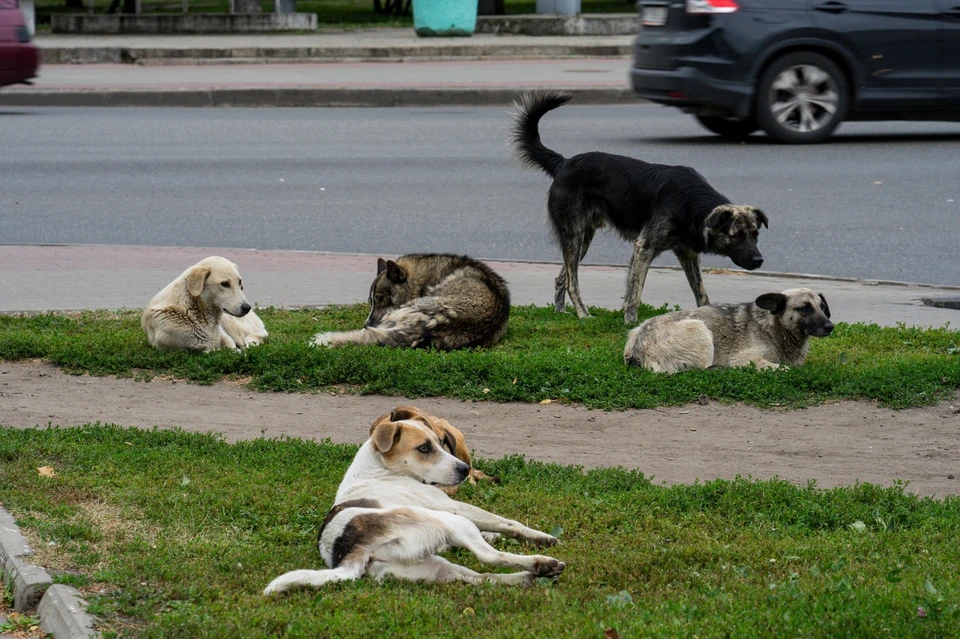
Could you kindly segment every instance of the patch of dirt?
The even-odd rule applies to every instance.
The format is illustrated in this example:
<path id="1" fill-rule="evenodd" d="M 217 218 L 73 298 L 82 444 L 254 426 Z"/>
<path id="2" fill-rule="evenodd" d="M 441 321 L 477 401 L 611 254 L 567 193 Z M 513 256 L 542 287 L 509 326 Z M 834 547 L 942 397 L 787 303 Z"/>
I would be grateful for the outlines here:
<path id="1" fill-rule="evenodd" d="M 801 484 L 813 479 L 823 488 L 867 482 L 886 486 L 899 479 L 909 482 L 909 492 L 940 497 L 960 493 L 960 395 L 934 406 L 895 411 L 866 402 L 845 401 L 789 411 L 774 411 L 713 402 L 661 409 L 606 412 L 576 406 L 461 401 L 441 398 L 409 399 L 379 396 L 261 393 L 230 383 L 201 386 L 172 381 L 138 382 L 134 380 L 65 375 L 50 364 L 1 362 L 0 367 L 0 424 L 22 428 L 51 424 L 70 426 L 97 421 L 135 427 L 180 427 L 189 431 L 218 431 L 229 441 L 282 435 L 362 444 L 374 419 L 400 404 L 413 404 L 445 418 L 465 432 L 467 443 L 479 457 L 495 458 L 518 453 L 537 460 L 590 467 L 615 466 L 639 469 L 658 483 L 688 483 L 740 475 L 763 479 L 777 476 Z"/>

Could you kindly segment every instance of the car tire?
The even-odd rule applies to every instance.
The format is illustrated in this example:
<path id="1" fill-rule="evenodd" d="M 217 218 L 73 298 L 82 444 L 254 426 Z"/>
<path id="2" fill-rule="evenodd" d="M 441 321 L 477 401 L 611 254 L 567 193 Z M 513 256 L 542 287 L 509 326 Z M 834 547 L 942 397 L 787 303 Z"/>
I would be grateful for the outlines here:
<path id="1" fill-rule="evenodd" d="M 850 99 L 847 79 L 838 66 L 825 56 L 811 52 L 799 52 L 786 55 L 774 61 L 764 72 L 759 83 L 756 99 L 756 118 L 761 128 L 773 139 L 779 142 L 797 144 L 817 143 L 826 140 L 847 115 Z"/>
<path id="2" fill-rule="evenodd" d="M 759 127 L 755 120 L 751 118 L 741 119 L 729 117 L 713 116 L 704 116 L 696 115 L 695 117 L 700 124 L 709 131 L 725 137 L 740 138 L 746 137 L 756 131 Z"/>

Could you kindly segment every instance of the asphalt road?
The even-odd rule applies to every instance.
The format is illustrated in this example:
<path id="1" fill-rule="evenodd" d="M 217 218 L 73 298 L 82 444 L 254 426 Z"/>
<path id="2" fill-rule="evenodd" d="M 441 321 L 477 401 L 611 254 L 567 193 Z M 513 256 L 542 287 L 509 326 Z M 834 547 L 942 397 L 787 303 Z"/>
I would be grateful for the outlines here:
<path id="1" fill-rule="evenodd" d="M 508 112 L 502 108 L 414 109 L 0 109 L 0 244 L 85 243 L 270 248 L 392 254 L 419 251 L 461 252 L 484 258 L 557 261 L 560 250 L 551 242 L 543 210 L 549 179 L 512 161 L 507 141 Z M 704 134 L 690 117 L 657 106 L 570 107 L 549 114 L 540 127 L 544 143 L 566 155 L 599 149 L 659 162 L 694 166 L 734 202 L 754 204 L 768 213 L 772 226 L 759 239 L 767 270 L 960 285 L 960 125 L 947 123 L 849 123 L 828 144 L 808 147 L 773 146 L 760 134 L 743 144 Z M 631 247 L 610 233 L 595 240 L 586 262 L 624 264 Z M 709 257 L 706 265 L 733 266 L 727 259 Z M 662 256 L 658 263 L 676 264 L 674 256 Z"/>

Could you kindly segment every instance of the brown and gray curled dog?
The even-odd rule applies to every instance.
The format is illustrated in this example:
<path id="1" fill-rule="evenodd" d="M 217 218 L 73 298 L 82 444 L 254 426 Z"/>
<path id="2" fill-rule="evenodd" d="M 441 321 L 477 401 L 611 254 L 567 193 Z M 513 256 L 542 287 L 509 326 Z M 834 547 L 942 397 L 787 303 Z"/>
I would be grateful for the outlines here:
<path id="1" fill-rule="evenodd" d="M 763 294 L 751 303 L 710 305 L 689 310 L 668 313 L 650 318 L 629 333 L 624 355 L 625 364 L 642 367 L 655 372 L 674 373 L 685 370 L 715 367 L 738 367 L 753 364 L 759 369 L 776 368 L 782 365 L 796 366 L 804 363 L 810 337 L 828 336 L 834 327 L 830 320 L 830 309 L 824 296 L 806 288 Z"/>
<path id="2" fill-rule="evenodd" d="M 378 259 L 377 274 L 370 288 L 369 299 L 371 310 L 362 330 L 321 333 L 314 336 L 312 345 L 338 347 L 350 344 L 370 344 L 401 347 L 433 347 L 439 350 L 450 350 L 475 347 L 489 347 L 498 343 L 506 332 L 510 309 L 510 299 L 506 283 L 498 274 L 481 262 L 462 255 L 438 254 L 409 254 L 393 260 Z"/>

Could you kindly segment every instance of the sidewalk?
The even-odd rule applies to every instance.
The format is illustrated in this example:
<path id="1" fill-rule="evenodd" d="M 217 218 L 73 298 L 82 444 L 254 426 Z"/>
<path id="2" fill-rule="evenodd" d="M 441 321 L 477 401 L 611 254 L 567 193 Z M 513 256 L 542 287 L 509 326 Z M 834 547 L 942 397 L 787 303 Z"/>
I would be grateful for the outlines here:
<path id="1" fill-rule="evenodd" d="M 36 40 L 44 62 L 33 85 L 6 87 L 0 94 L 0 106 L 101 106 L 184 107 L 217 106 L 254 107 L 287 106 L 470 106 L 511 104 L 520 90 L 543 86 L 575 92 L 579 104 L 637 103 L 628 79 L 633 36 L 540 36 L 477 34 L 468 38 L 418 38 L 411 27 L 351 30 L 327 30 L 313 34 L 153 35 L 80 36 L 40 34 Z"/>
<path id="2" fill-rule="evenodd" d="M 148 35 L 78 35 L 38 34 L 35 42 L 41 50 L 44 64 L 91 63 L 130 63 L 153 64 L 173 61 L 177 63 L 201 63 L 206 60 L 223 59 L 246 61 L 322 61 L 434 59 L 520 59 L 610 56 L 622 57 L 631 54 L 634 35 L 596 36 L 543 36 L 476 34 L 467 38 L 423 38 L 416 36 L 412 27 L 404 28 L 377 28 L 348 30 L 323 30 L 310 34 Z"/>
<path id="3" fill-rule="evenodd" d="M 0 313 L 97 309 L 142 308 L 154 294 L 192 264 L 209 255 L 220 254 L 239 264 L 248 298 L 259 306 L 319 306 L 365 302 L 375 270 L 376 256 L 239 249 L 77 245 L 55 246 L 22 246 L 0 245 Z M 835 321 L 935 327 L 960 324 L 960 311 L 923 305 L 922 298 L 960 297 L 958 288 L 835 279 L 814 276 L 726 271 L 705 273 L 704 280 L 712 302 L 748 302 L 763 293 L 807 286 L 827 296 Z M 551 305 L 554 282 L 560 264 L 490 261 L 491 266 L 507 280 L 514 305 Z M 586 304 L 614 309 L 621 308 L 626 268 L 588 265 L 580 271 L 581 286 Z M 682 270 L 654 267 L 648 277 L 642 298 L 647 304 L 692 307 L 693 297 Z"/>
<path id="4" fill-rule="evenodd" d="M 408 62 L 366 62 L 251 64 L 205 64 L 146 66 L 123 64 L 50 65 L 42 67 L 35 84 L 6 87 L 0 93 L 0 106 L 94 106 L 189 107 L 212 106 L 256 107 L 285 106 L 456 106 L 510 105 L 521 91 L 544 86 L 576 93 L 577 104 L 641 103 L 628 84 L 629 59 L 615 58 L 567 58 L 556 60 L 459 60 Z"/>

